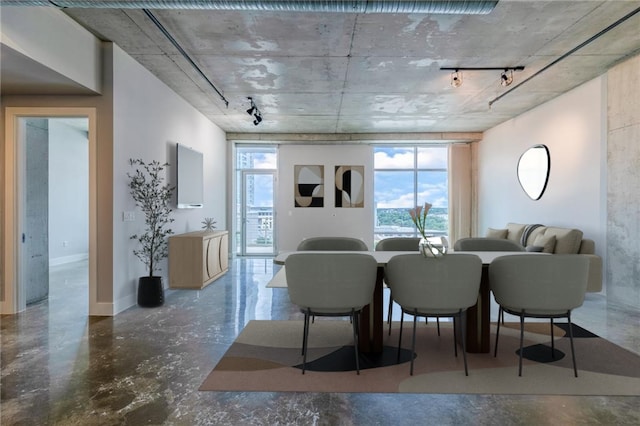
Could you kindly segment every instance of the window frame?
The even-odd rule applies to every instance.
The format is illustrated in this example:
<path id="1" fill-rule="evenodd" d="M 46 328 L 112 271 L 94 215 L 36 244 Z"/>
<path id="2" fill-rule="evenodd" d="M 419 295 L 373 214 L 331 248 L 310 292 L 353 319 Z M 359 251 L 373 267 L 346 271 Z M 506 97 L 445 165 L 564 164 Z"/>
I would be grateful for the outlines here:
<path id="1" fill-rule="evenodd" d="M 429 145 L 419 144 L 377 144 L 373 146 L 374 165 L 373 169 L 374 181 L 374 186 L 373 213 L 376 220 L 374 224 L 373 235 L 374 243 L 380 240 L 380 235 L 390 234 L 388 231 L 379 231 L 377 219 L 376 178 L 377 172 L 409 172 L 413 174 L 413 203 L 412 207 L 418 205 L 419 179 L 419 174 L 425 172 L 441 172 L 445 173 L 448 183 L 449 178 L 448 171 L 448 150 L 446 146 L 430 144 Z M 413 168 L 377 168 L 375 162 L 375 154 L 380 149 L 411 149 L 413 153 Z M 419 163 L 418 152 L 420 148 L 435 148 L 445 150 L 447 158 L 445 168 L 437 167 L 419 167 Z M 417 230 L 415 227 L 410 231 L 398 231 L 393 233 L 399 236 L 412 237 L 419 237 Z M 447 236 L 449 230 L 436 233 L 433 234 Z M 449 189 L 447 185 L 447 199 L 449 195 Z M 447 202 L 447 214 L 450 208 Z"/>

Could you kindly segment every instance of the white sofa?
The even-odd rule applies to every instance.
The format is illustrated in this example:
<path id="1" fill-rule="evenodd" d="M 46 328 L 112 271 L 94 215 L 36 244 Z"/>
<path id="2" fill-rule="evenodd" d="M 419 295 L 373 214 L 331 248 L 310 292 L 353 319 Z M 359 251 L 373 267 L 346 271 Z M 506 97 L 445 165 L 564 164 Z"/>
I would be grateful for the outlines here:
<path id="1" fill-rule="evenodd" d="M 504 229 L 488 229 L 486 237 L 491 238 L 504 238 L 519 243 L 526 251 L 539 251 L 557 254 L 581 254 L 589 257 L 590 264 L 587 292 L 600 292 L 602 288 L 602 258 L 595 254 L 595 242 L 590 239 L 585 239 L 581 230 L 568 228 L 547 226 L 536 224 L 530 224 L 508 223 Z"/>

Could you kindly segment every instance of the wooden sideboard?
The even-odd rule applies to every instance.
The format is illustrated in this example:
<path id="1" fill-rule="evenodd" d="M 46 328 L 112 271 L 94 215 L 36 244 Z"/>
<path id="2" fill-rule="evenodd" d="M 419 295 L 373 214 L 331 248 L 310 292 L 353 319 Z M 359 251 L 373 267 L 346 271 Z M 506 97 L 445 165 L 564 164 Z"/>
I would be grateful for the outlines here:
<path id="1" fill-rule="evenodd" d="M 169 288 L 201 289 L 228 271 L 228 258 L 229 254 L 228 243 L 228 231 L 198 231 L 182 234 L 174 235 L 169 238 Z"/>

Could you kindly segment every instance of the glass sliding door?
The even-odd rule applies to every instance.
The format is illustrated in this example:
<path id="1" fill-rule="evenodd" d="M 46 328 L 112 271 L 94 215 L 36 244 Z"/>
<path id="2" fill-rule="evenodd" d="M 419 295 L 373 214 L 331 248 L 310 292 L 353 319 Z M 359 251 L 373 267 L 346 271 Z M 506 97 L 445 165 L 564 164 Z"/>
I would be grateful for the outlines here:
<path id="1" fill-rule="evenodd" d="M 268 256 L 276 254 L 274 209 L 276 197 L 277 159 L 277 146 L 263 145 L 235 144 L 234 213 L 233 229 L 234 239 L 234 251 L 236 255 Z"/>
<path id="2" fill-rule="evenodd" d="M 241 222 L 242 226 L 241 255 L 275 255 L 274 238 L 274 200 L 275 172 L 265 171 L 242 171 L 242 209 Z"/>

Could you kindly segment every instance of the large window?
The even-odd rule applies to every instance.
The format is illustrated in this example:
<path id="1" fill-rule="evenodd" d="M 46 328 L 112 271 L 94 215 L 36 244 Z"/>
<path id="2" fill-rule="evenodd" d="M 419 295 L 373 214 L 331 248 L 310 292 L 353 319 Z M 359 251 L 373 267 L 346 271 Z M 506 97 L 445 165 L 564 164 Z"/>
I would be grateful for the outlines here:
<path id="1" fill-rule="evenodd" d="M 427 217 L 427 227 L 432 235 L 448 235 L 448 175 L 447 171 L 448 151 L 446 146 L 374 146 L 374 193 L 375 217 L 374 242 L 384 238 L 403 236 L 407 237 L 418 236 L 408 211 L 417 205 L 421 205 L 427 202 L 433 205 Z"/>

